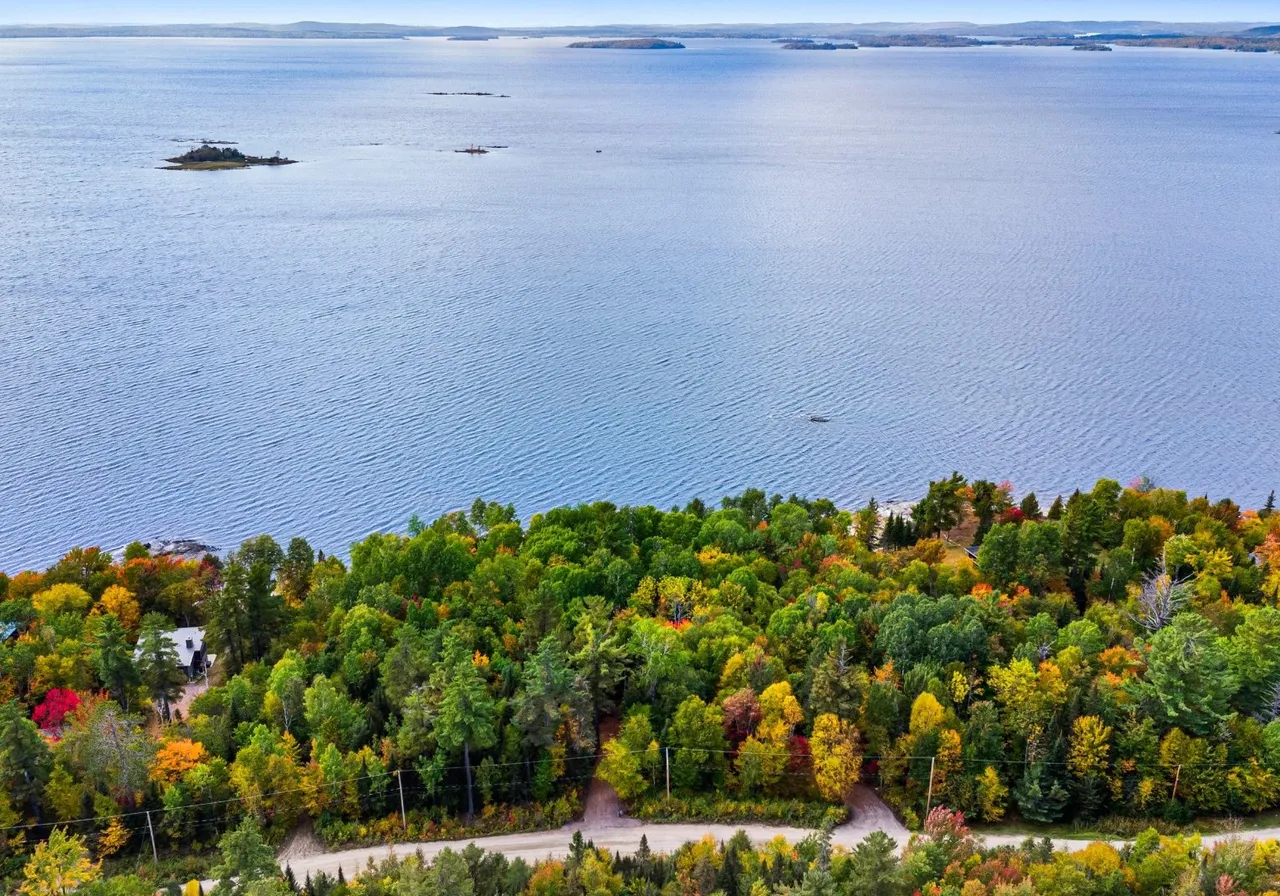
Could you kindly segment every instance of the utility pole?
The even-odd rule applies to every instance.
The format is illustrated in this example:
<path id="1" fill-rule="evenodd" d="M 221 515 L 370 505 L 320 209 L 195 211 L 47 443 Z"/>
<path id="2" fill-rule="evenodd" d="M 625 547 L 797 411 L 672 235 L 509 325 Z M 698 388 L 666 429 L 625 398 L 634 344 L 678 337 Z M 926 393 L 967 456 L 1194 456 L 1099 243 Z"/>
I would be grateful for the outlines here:
<path id="1" fill-rule="evenodd" d="M 936 762 L 936 756 L 931 758 L 930 772 L 925 811 L 926 819 L 930 813 L 934 777 L 934 773 Z"/>
<path id="2" fill-rule="evenodd" d="M 146 810 L 146 815 L 151 846 L 153 853 L 153 862 L 158 868 L 158 854 L 154 834 L 150 810 Z"/>
<path id="3" fill-rule="evenodd" d="M 671 793 L 670 780 L 670 747 L 664 748 L 665 754 L 666 782 L 666 796 L 669 801 Z"/>
<path id="4" fill-rule="evenodd" d="M 402 829 L 407 831 L 407 817 L 405 809 L 402 775 L 402 770 L 397 769 L 396 774 L 398 784 L 400 807 L 402 819 Z"/>

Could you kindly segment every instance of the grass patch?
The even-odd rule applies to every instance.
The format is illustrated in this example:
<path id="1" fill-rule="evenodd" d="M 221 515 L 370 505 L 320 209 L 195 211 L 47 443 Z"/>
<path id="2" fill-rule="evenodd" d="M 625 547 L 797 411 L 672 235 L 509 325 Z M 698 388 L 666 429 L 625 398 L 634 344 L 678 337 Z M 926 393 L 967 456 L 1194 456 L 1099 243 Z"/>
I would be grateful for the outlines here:
<path id="1" fill-rule="evenodd" d="M 702 796 L 696 796 L 685 799 L 677 797 L 668 798 L 662 797 L 640 801 L 631 806 L 631 815 L 642 820 L 658 822 L 682 822 L 692 820 L 730 823 L 735 822 L 755 822 L 779 824 L 817 829 L 825 823 L 836 825 L 846 822 L 849 817 L 848 808 L 818 801 L 770 799 L 762 800 L 736 800 Z"/>

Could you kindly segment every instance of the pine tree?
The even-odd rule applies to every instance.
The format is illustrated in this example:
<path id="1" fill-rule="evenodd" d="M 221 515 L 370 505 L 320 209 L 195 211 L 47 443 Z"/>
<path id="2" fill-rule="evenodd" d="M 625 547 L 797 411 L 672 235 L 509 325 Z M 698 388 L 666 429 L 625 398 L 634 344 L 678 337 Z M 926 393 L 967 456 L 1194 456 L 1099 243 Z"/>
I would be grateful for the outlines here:
<path id="1" fill-rule="evenodd" d="M 117 617 L 110 613 L 97 617 L 93 638 L 95 644 L 92 655 L 96 672 L 102 685 L 127 713 L 133 690 L 139 684 L 140 678 L 127 638 L 127 634 Z"/>
<path id="2" fill-rule="evenodd" d="M 1266 519 L 1273 515 L 1275 511 L 1276 499 L 1276 494 L 1273 489 L 1269 494 L 1268 498 L 1263 508 L 1259 512 L 1259 518 Z"/>
<path id="3" fill-rule="evenodd" d="M 443 667 L 437 672 L 433 687 L 439 695 L 434 726 L 437 743 L 441 750 L 452 754 L 460 747 L 463 754 L 466 781 L 468 816 L 474 816 L 474 789 L 472 785 L 471 748 L 488 749 L 497 744 L 497 707 L 469 653 L 461 641 L 451 638 L 446 645 Z"/>
<path id="4" fill-rule="evenodd" d="M 1035 762 L 1029 766 L 1020 785 L 1016 788 L 1014 796 L 1023 817 L 1029 820 L 1042 823 L 1054 823 L 1060 819 L 1070 799 L 1070 793 L 1057 778 L 1048 764 L 1044 762 Z"/>
<path id="5" fill-rule="evenodd" d="M 165 632 L 166 618 L 159 614 L 148 614 L 143 620 L 138 646 L 137 668 L 141 682 L 158 708 L 163 721 L 168 722 L 171 716 L 170 703 L 179 698 L 188 679 L 180 665 L 178 653 L 172 641 Z"/>
<path id="6" fill-rule="evenodd" d="M 1020 509 L 1025 520 L 1032 521 L 1038 521 L 1041 517 L 1041 509 L 1039 505 L 1037 497 L 1033 491 L 1024 497 L 1020 504 Z"/>
<path id="7" fill-rule="evenodd" d="M 1063 503 L 1061 496 L 1059 494 L 1055 499 L 1047 515 L 1047 519 L 1054 521 L 1061 519 L 1064 510 Z"/>
<path id="8" fill-rule="evenodd" d="M 40 821 L 40 800 L 51 769 L 50 748 L 34 723 L 28 719 L 18 703 L 11 701 L 0 705 L 0 783 L 8 797 L 16 803 L 27 803 L 34 819 Z"/>

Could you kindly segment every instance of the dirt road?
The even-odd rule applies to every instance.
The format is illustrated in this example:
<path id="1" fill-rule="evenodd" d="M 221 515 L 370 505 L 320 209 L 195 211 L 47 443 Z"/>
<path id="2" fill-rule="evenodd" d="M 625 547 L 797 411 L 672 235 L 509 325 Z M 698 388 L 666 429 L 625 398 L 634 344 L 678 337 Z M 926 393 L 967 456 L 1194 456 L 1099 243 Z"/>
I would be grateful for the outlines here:
<path id="1" fill-rule="evenodd" d="M 656 852 L 672 852 L 687 842 L 710 835 L 719 841 L 727 840 L 741 829 L 758 845 L 781 835 L 792 842 L 812 834 L 810 830 L 784 826 L 717 824 L 660 824 L 633 822 L 630 826 L 600 828 L 576 824 L 555 831 L 497 836 L 458 841 L 403 844 L 288 857 L 288 861 L 297 879 L 319 872 L 336 875 L 340 867 L 348 878 L 361 872 L 369 860 L 379 861 L 391 855 L 407 855 L 419 850 L 429 859 L 446 848 L 458 851 L 473 842 L 484 849 L 531 862 L 566 856 L 573 833 L 579 830 L 598 847 L 625 854 L 636 851 L 642 836 L 646 837 L 650 848 Z M 910 836 L 890 813 L 891 823 L 877 813 L 834 829 L 832 839 L 833 845 L 852 849 L 873 830 L 883 830 L 893 838 L 901 850 Z M 1234 838 L 1253 840 L 1280 839 L 1280 827 L 1203 837 L 1204 846 Z M 982 838 L 987 845 L 1020 845 L 1026 838 L 1022 835 L 987 835 Z M 1079 851 L 1089 841 L 1054 839 L 1054 849 Z"/>

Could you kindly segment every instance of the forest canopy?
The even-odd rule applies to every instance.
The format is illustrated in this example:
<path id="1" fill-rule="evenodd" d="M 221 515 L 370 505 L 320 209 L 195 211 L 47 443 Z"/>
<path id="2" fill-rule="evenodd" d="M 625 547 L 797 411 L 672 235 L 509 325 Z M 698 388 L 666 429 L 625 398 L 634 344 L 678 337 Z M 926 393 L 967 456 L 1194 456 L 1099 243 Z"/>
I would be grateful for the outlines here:
<path id="1" fill-rule="evenodd" d="M 97 548 L 76 548 L 47 570 L 0 575 L 0 618 L 14 633 L 0 645 L 0 848 L 12 874 L 60 822 L 100 857 L 144 838 L 149 811 L 160 848 L 178 852 L 213 846 L 247 815 L 275 839 L 308 816 L 329 845 L 552 827 L 574 818 L 584 786 L 596 775 L 614 786 L 633 815 L 650 818 L 772 819 L 812 825 L 841 820 L 853 788 L 871 784 L 913 830 L 939 805 L 979 823 L 1086 821 L 1115 816 L 1176 825 L 1200 816 L 1255 814 L 1280 805 L 1280 521 L 1271 498 L 1257 511 L 1140 482 L 1107 481 L 1046 503 L 1001 484 L 953 475 L 930 484 L 924 499 L 904 513 L 749 491 L 713 506 L 698 501 L 670 510 L 599 503 L 554 509 L 523 522 L 512 506 L 489 502 L 352 544 L 347 561 L 315 551 L 306 540 L 257 536 L 226 555 L 185 562 L 132 545 L 118 561 Z M 208 684 L 189 685 L 165 632 L 198 625 L 215 660 Z"/>

